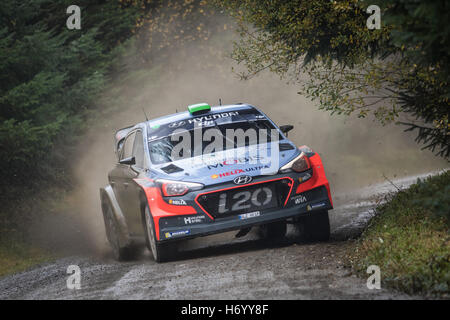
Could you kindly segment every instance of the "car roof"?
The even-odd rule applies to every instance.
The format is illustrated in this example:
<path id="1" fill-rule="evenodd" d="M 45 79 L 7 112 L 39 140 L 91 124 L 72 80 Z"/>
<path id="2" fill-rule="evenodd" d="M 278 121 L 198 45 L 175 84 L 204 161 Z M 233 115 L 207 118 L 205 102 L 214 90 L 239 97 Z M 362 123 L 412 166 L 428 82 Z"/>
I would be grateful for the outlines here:
<path id="1" fill-rule="evenodd" d="M 128 133 L 136 128 L 142 128 L 148 125 L 150 127 L 156 127 L 178 121 L 190 119 L 195 118 L 200 116 L 204 116 L 216 114 L 226 112 L 238 111 L 243 110 L 254 110 L 259 113 L 265 116 L 262 112 L 252 105 L 245 103 L 237 103 L 235 104 L 226 105 L 220 106 L 213 106 L 210 111 L 199 114 L 191 114 L 188 110 L 184 111 L 175 113 L 152 119 L 142 122 L 117 130 L 115 134 L 115 138 L 116 144 L 120 141 L 127 136 Z"/>
<path id="2" fill-rule="evenodd" d="M 213 106 L 210 111 L 199 114 L 191 114 L 188 110 L 172 114 L 148 120 L 139 124 L 147 124 L 151 127 L 155 126 L 162 125 L 177 121 L 190 119 L 195 118 L 201 116 L 205 116 L 225 112 L 237 111 L 242 110 L 249 110 L 253 109 L 259 112 L 258 108 L 248 104 L 241 103 L 237 104 L 218 106 Z"/>

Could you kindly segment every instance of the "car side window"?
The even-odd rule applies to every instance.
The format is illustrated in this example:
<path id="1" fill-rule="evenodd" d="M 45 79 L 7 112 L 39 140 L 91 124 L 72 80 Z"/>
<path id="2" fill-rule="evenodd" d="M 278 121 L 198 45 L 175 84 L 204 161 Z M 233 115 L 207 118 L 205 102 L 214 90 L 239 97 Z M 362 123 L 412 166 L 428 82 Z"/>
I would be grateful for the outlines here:
<path id="1" fill-rule="evenodd" d="M 117 151 L 116 151 L 118 155 L 119 159 L 122 159 L 123 153 L 123 147 L 125 139 L 123 139 L 119 141 L 117 147 Z"/>
<path id="2" fill-rule="evenodd" d="M 126 138 L 124 143 L 122 155 L 121 159 L 125 159 L 131 157 L 132 155 L 133 147 L 136 133 L 134 132 L 133 132 Z"/>
<path id="3" fill-rule="evenodd" d="M 142 132 L 138 131 L 136 134 L 136 137 L 134 141 L 133 149 L 132 153 L 135 158 L 136 166 L 136 167 L 140 168 L 144 168 L 144 149 Z"/>

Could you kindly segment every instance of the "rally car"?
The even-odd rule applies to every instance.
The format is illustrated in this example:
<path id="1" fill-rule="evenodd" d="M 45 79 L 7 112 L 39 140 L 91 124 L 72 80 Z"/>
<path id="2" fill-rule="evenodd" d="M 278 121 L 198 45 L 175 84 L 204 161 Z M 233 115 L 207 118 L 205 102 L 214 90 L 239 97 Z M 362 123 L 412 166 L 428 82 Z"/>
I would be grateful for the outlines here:
<path id="1" fill-rule="evenodd" d="M 330 233 L 328 210 L 333 208 L 329 185 L 320 156 L 307 146 L 296 147 L 287 137 L 292 125 L 278 126 L 256 107 L 244 103 L 212 107 L 205 103 L 189 105 L 185 111 L 143 122 L 117 131 L 114 140 L 117 163 L 108 175 L 109 184 L 99 190 L 107 237 L 118 260 L 126 259 L 130 253 L 130 248 L 140 241 L 145 242 L 157 263 L 174 257 L 179 241 L 192 238 L 236 230 L 236 236 L 243 236 L 253 227 L 257 227 L 263 237 L 270 239 L 280 239 L 286 235 L 286 223 L 294 223 L 299 227 L 304 238 L 316 241 L 328 240 Z"/>

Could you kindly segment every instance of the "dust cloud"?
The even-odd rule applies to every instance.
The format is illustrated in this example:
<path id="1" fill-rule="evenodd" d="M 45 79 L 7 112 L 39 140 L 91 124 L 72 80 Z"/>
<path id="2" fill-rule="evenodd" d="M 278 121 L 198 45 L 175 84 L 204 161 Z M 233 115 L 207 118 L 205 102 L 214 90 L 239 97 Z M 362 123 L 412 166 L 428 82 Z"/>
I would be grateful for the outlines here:
<path id="1" fill-rule="evenodd" d="M 231 70 L 235 63 L 225 55 L 232 49 L 232 38 L 227 31 L 211 42 L 212 49 L 216 49 L 219 42 L 223 55 L 211 55 L 209 50 L 197 50 L 195 44 L 183 49 L 183 54 L 175 54 L 166 60 L 138 71 L 131 71 L 125 78 L 116 80 L 117 84 L 105 93 L 106 101 L 121 101 L 121 107 L 111 112 L 108 104 L 100 105 L 103 115 L 97 126 L 92 127 L 81 144 L 73 170 L 77 186 L 67 197 L 67 213 L 72 219 L 70 232 L 67 226 L 56 226 L 61 234 L 58 238 L 79 243 L 79 247 L 98 254 L 110 252 L 107 244 L 99 198 L 99 188 L 107 184 L 107 175 L 116 160 L 113 148 L 113 135 L 115 130 L 144 120 L 143 107 L 150 119 L 186 109 L 186 105 L 202 102 L 217 106 L 219 97 L 224 104 L 243 102 L 252 104 L 259 108 L 279 125 L 290 124 L 295 126 L 288 136 L 298 145 L 308 145 L 321 155 L 333 193 L 352 192 L 360 187 L 383 181 L 383 174 L 391 178 L 427 172 L 446 167 L 447 163 L 427 151 L 421 151 L 412 134 L 404 133 L 401 127 L 392 125 L 384 127 L 370 119 L 359 119 L 337 116 L 318 110 L 317 105 L 297 93 L 298 85 L 287 84 L 272 74 L 266 73 L 246 81 L 241 81 Z"/>

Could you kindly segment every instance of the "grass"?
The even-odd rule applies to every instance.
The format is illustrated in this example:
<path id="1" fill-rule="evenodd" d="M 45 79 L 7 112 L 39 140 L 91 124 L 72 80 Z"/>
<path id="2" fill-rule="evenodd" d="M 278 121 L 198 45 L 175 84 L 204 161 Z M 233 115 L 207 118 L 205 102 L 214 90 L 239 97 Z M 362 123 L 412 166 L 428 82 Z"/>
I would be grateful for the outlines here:
<path id="1" fill-rule="evenodd" d="M 52 213 L 63 211 L 61 207 L 64 197 L 67 192 L 67 185 L 63 187 L 59 186 L 49 186 L 49 183 L 42 181 L 40 190 L 35 186 L 23 187 L 21 193 L 13 188 L 21 189 L 17 187 L 12 186 L 8 193 L 2 193 L 1 197 L 3 205 L 0 209 L 0 277 L 13 273 L 25 270 L 37 264 L 48 261 L 54 258 L 52 254 L 37 244 L 29 228 L 37 219 L 41 219 L 42 215 Z"/>
<path id="2" fill-rule="evenodd" d="M 382 286 L 398 289 L 409 294 L 415 294 L 450 297 L 450 170 L 418 182 L 410 187 L 391 196 L 386 203 L 377 208 L 377 214 L 371 221 L 360 239 L 356 242 L 356 246 L 348 256 L 352 268 L 363 276 L 367 278 L 366 270 L 369 265 L 379 265 L 381 272 Z"/>
<path id="3" fill-rule="evenodd" d="M 0 277 L 25 270 L 37 264 L 51 260 L 52 256 L 47 252 L 39 248 L 33 246 L 24 241 L 19 240 L 11 241 L 4 241 L 0 242 Z"/>

